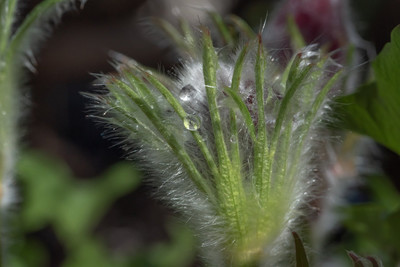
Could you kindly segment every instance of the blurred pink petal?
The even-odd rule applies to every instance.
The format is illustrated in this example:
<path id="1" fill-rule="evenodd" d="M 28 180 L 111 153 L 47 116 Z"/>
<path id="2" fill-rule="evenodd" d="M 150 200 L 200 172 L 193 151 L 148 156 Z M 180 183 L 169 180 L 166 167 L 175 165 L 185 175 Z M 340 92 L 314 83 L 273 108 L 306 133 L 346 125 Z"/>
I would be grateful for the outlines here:
<path id="1" fill-rule="evenodd" d="M 293 18 L 304 39 L 307 44 L 317 44 L 321 47 L 324 47 L 329 52 L 345 47 L 354 40 L 358 38 L 354 32 L 352 23 L 350 22 L 349 11 L 347 0 L 287 0 L 280 5 L 267 21 L 268 23 L 263 35 L 266 45 L 271 48 L 282 48 L 291 50 L 291 42 L 289 33 L 287 27 L 288 20 L 291 16 Z"/>
<path id="2" fill-rule="evenodd" d="M 360 69 L 362 64 L 375 57 L 375 49 L 371 44 L 365 41 L 358 35 L 352 22 L 350 6 L 348 0 L 284 0 L 267 19 L 267 24 L 262 34 L 264 43 L 269 50 L 274 52 L 274 58 L 280 62 L 283 67 L 294 53 L 298 52 L 294 46 L 288 28 L 288 21 L 292 17 L 307 45 L 312 45 L 317 50 L 321 47 L 321 52 L 330 53 L 330 57 L 335 60 L 335 62 L 348 68 L 350 72 L 347 77 L 347 81 L 344 87 L 344 92 L 349 93 L 353 91 L 361 81 Z M 350 61 L 347 55 L 351 46 L 355 49 Z"/>

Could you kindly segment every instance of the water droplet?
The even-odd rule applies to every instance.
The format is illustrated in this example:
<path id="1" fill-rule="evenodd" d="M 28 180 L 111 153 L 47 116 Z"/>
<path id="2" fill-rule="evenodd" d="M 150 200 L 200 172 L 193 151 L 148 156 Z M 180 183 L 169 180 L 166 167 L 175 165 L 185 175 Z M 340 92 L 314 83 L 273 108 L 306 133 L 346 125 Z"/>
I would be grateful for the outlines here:
<path id="1" fill-rule="evenodd" d="M 309 50 L 302 52 L 301 58 L 303 61 L 305 65 L 314 64 L 316 64 L 320 59 L 320 53 L 316 51 Z"/>
<path id="2" fill-rule="evenodd" d="M 186 101 L 191 101 L 195 95 L 196 91 L 196 90 L 192 85 L 188 84 L 189 85 L 184 86 L 181 90 L 179 94 L 179 98 L 183 101 L 188 102 Z"/>
<path id="3" fill-rule="evenodd" d="M 199 116 L 195 115 L 187 115 L 183 122 L 186 129 L 190 131 L 196 131 L 200 128 L 201 124 L 201 118 Z"/>
<path id="4" fill-rule="evenodd" d="M 274 127 L 276 122 L 276 120 L 274 119 L 268 119 L 267 117 L 266 122 L 267 127 Z"/>
<path id="5" fill-rule="evenodd" d="M 281 79 L 281 75 L 277 74 L 276 75 L 272 77 L 272 83 L 276 83 L 277 82 Z"/>
<path id="6" fill-rule="evenodd" d="M 235 135 L 232 135 L 230 138 L 230 142 L 233 143 L 237 143 L 237 139 Z"/>
<path id="7" fill-rule="evenodd" d="M 278 62 L 278 58 L 273 56 L 268 56 L 269 61 L 272 62 Z"/>
<path id="8" fill-rule="evenodd" d="M 311 170 L 315 173 L 319 171 L 318 168 L 314 168 Z"/>
<path id="9" fill-rule="evenodd" d="M 312 185 L 316 183 L 318 181 L 316 179 L 312 179 L 307 181 L 307 185 Z"/>

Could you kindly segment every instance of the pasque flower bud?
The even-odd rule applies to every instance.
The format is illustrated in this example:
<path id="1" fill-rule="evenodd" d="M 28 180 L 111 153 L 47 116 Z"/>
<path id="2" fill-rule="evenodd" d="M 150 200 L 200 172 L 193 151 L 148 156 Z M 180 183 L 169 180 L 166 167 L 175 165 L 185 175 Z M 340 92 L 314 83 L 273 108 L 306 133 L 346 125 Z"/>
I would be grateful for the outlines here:
<path id="1" fill-rule="evenodd" d="M 340 75 L 339 66 L 313 46 L 307 46 L 296 52 L 284 68 L 276 60 L 274 53 L 266 50 L 259 36 L 231 54 L 217 53 L 213 46 L 209 31 L 203 27 L 201 40 L 202 46 L 194 56 L 185 60 L 175 79 L 167 78 L 147 69 L 136 62 L 119 55 L 115 56 L 117 74 L 101 75 L 99 80 L 104 89 L 98 94 L 90 94 L 97 119 L 109 125 L 109 135 L 120 137 L 123 145 L 129 153 L 134 152 L 142 158 L 144 166 L 153 173 L 151 180 L 158 188 L 158 195 L 185 216 L 194 228 L 201 242 L 205 259 L 214 266 L 239 266 L 251 264 L 268 265 L 289 260 L 286 248 L 291 239 L 290 232 L 297 229 L 300 217 L 306 212 L 304 206 L 313 196 L 313 187 L 318 181 L 314 170 L 318 161 L 318 150 L 314 149 L 320 140 L 328 137 L 321 135 L 321 121 L 329 111 L 329 91 L 335 86 Z M 130 148 L 133 143 L 141 149 Z"/>

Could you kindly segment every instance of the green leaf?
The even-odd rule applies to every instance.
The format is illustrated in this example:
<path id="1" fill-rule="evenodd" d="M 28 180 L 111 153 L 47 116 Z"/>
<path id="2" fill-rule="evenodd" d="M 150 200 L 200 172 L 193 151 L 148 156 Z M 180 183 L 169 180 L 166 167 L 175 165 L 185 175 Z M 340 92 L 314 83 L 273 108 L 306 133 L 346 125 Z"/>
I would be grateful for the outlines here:
<path id="1" fill-rule="evenodd" d="M 296 267 L 308 267 L 309 265 L 307 257 L 302 241 L 299 236 L 296 232 L 292 232 L 293 238 L 294 238 L 296 254 Z"/>
<path id="2" fill-rule="evenodd" d="M 364 255 L 372 255 L 379 258 L 366 257 L 362 260 L 366 266 L 383 266 L 382 263 L 386 266 L 394 266 L 400 259 L 400 241 L 398 237 L 400 234 L 400 230 L 398 226 L 400 219 L 400 195 L 392 185 L 387 177 L 381 176 L 370 176 L 365 179 L 367 192 L 370 192 L 371 197 L 371 201 L 346 206 L 341 209 L 341 215 L 343 219 L 343 225 L 348 233 L 355 238 L 345 241 L 346 243 L 341 246 L 346 249 L 350 249 Z"/>
<path id="3" fill-rule="evenodd" d="M 247 39 L 252 40 L 256 38 L 256 35 L 252 28 L 241 18 L 235 15 L 232 14 L 228 16 L 228 20 L 239 30 L 237 31 L 247 37 Z"/>
<path id="4" fill-rule="evenodd" d="M 270 161 L 268 161 L 267 154 L 268 150 L 267 141 L 267 135 L 265 117 L 265 111 L 264 107 L 265 103 L 265 99 L 264 82 L 266 66 L 266 58 L 261 39 L 261 36 L 258 36 L 258 45 L 257 56 L 254 69 L 255 73 L 256 93 L 257 109 L 258 113 L 257 132 L 257 138 L 254 150 L 254 171 L 256 179 L 255 183 L 257 188 L 260 200 L 260 203 L 266 203 L 267 193 L 270 185 L 270 181 L 269 176 L 265 176 L 266 171 L 266 167 Z"/>
<path id="5" fill-rule="evenodd" d="M 191 56 L 195 56 L 196 54 L 196 50 L 194 49 L 193 42 L 193 37 L 191 33 L 190 32 L 190 28 L 189 26 L 184 24 L 186 22 L 182 21 L 181 24 L 183 32 L 184 30 L 184 35 L 182 35 L 180 31 L 176 29 L 173 25 L 166 20 L 158 18 L 152 18 L 152 22 L 161 29 L 172 42 L 180 49 L 177 50 L 186 52 L 187 54 Z"/>
<path id="6" fill-rule="evenodd" d="M 382 205 L 388 213 L 397 212 L 395 211 L 400 211 L 400 195 L 399 193 L 389 179 L 389 178 L 382 176 L 369 176 L 367 182 L 376 203 Z"/>
<path id="7" fill-rule="evenodd" d="M 383 145 L 400 154 L 400 63 L 400 25 L 392 31 L 391 39 L 391 43 L 386 44 L 384 48 L 373 63 L 372 66 L 377 81 L 361 86 L 357 92 L 353 94 L 339 98 L 338 101 L 339 105 L 337 111 L 342 121 L 342 126 L 348 129 L 371 137 Z"/>
<path id="8" fill-rule="evenodd" d="M 108 252 L 105 246 L 100 242 L 95 239 L 93 240 L 85 240 L 79 243 L 79 245 L 71 249 L 71 251 L 68 251 L 70 256 L 66 258 L 66 259 L 63 263 L 62 267 L 87 266 L 96 266 L 100 267 L 115 266 L 125 266 L 122 264 L 118 264 L 117 260 L 112 257 L 110 257 Z"/>
<path id="9" fill-rule="evenodd" d="M 292 44 L 292 48 L 295 50 L 298 50 L 306 46 L 307 45 L 296 23 L 293 16 L 289 16 L 287 22 L 287 26 Z"/>
<path id="10" fill-rule="evenodd" d="M 241 97 L 239 93 L 239 89 L 242 71 L 245 57 L 248 49 L 247 43 L 243 48 L 236 62 L 232 79 L 231 88 L 225 88 L 225 90 L 235 102 L 245 122 L 248 129 L 250 135 L 254 141 L 256 138 L 255 132 L 255 128 L 252 120 L 251 115 L 246 105 Z"/>
<path id="11" fill-rule="evenodd" d="M 208 29 L 203 29 L 203 73 L 207 98 L 210 114 L 218 160 L 219 173 L 219 177 L 215 177 L 217 185 L 218 197 L 220 201 L 220 208 L 225 214 L 230 224 L 240 236 L 244 236 L 244 216 L 242 216 L 242 205 L 244 202 L 244 191 L 240 175 L 235 175 L 229 155 L 224 136 L 221 118 L 217 102 L 218 91 L 216 74 L 218 67 L 218 58 L 212 42 L 211 36 Z"/>
<path id="12" fill-rule="evenodd" d="M 231 98 L 232 98 L 240 112 L 242 116 L 252 139 L 254 141 L 256 140 L 256 136 L 255 132 L 256 132 L 250 112 L 247 107 L 245 103 L 241 97 L 236 91 L 232 90 L 229 88 L 225 88 L 225 92 L 227 92 Z"/>
<path id="13" fill-rule="evenodd" d="M 226 24 L 223 20 L 223 19 L 218 13 L 214 12 L 209 12 L 209 15 L 216 26 L 225 44 L 229 45 L 233 45 L 234 43 L 234 39 L 229 30 Z"/>
<path id="14" fill-rule="evenodd" d="M 49 12 L 59 12 L 56 7 L 63 4 L 68 3 L 69 0 L 46 0 L 37 5 L 36 5 L 34 9 L 29 13 L 18 28 L 12 38 L 10 45 L 10 52 L 11 59 L 20 48 L 23 42 L 26 41 L 26 38 L 29 38 L 29 32 L 45 19 L 47 18 Z M 29 40 L 29 44 L 32 45 L 32 40 Z M 82 5 L 83 5 L 85 1 L 81 1 Z M 50 16 L 50 18 L 54 18 L 56 16 Z"/>
<path id="15" fill-rule="evenodd" d="M 70 240 L 88 233 L 93 226 L 105 212 L 115 199 L 127 193 L 137 187 L 140 181 L 138 174 L 130 163 L 120 163 L 113 166 L 100 178 L 94 181 L 78 181 L 72 178 L 70 170 L 62 163 L 48 156 L 37 151 L 28 151 L 23 153 L 17 167 L 20 182 L 24 185 L 26 189 L 24 203 L 24 208 L 21 213 L 23 226 L 26 230 L 36 230 L 50 222 L 55 224 L 54 226 L 58 233 Z"/>
<path id="16" fill-rule="evenodd" d="M 11 0 L 9 1 L 1 1 L 0 4 L 0 15 L 1 19 L 0 24 L 1 28 L 0 37 L 0 55 L 2 55 L 6 48 L 8 44 L 10 35 L 12 31 L 12 25 L 15 19 L 15 12 L 17 4 L 17 0 Z"/>
<path id="17" fill-rule="evenodd" d="M 166 226 L 167 230 L 170 240 L 166 242 L 159 243 L 149 248 L 147 252 L 141 252 L 147 257 L 148 261 L 148 265 L 141 265 L 144 266 L 165 267 L 172 266 L 189 266 L 191 262 L 195 256 L 195 240 L 193 234 L 188 227 L 180 223 L 173 220 L 168 221 Z"/>

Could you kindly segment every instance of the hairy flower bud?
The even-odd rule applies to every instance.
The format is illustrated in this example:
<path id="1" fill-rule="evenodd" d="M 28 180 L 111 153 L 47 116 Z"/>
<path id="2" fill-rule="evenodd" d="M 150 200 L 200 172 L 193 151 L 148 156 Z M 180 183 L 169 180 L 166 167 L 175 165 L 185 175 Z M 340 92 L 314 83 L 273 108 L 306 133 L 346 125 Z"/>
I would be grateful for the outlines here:
<path id="1" fill-rule="evenodd" d="M 94 117 L 110 126 L 109 135 L 119 136 L 129 153 L 132 143 L 141 148 L 134 151 L 143 158 L 143 163 L 153 174 L 151 181 L 158 186 L 158 194 L 187 218 L 200 238 L 205 259 L 214 266 L 238 266 L 253 264 L 269 266 L 281 261 L 288 262 L 287 249 L 291 231 L 298 229 L 299 220 L 306 212 L 306 204 L 314 197 L 313 188 L 319 180 L 315 170 L 319 166 L 319 150 L 314 148 L 325 138 L 321 130 L 321 120 L 327 117 L 331 89 L 335 87 L 340 75 L 340 66 L 313 46 L 307 46 L 296 52 L 284 67 L 277 61 L 274 53 L 265 50 L 260 36 L 232 54 L 217 53 L 212 43 L 209 31 L 203 28 L 202 45 L 196 55 L 186 60 L 174 80 L 146 69 L 134 61 L 119 55 L 115 57 L 118 75 L 101 75 L 100 82 L 107 89 L 98 94 L 88 94 L 97 113 Z"/>

